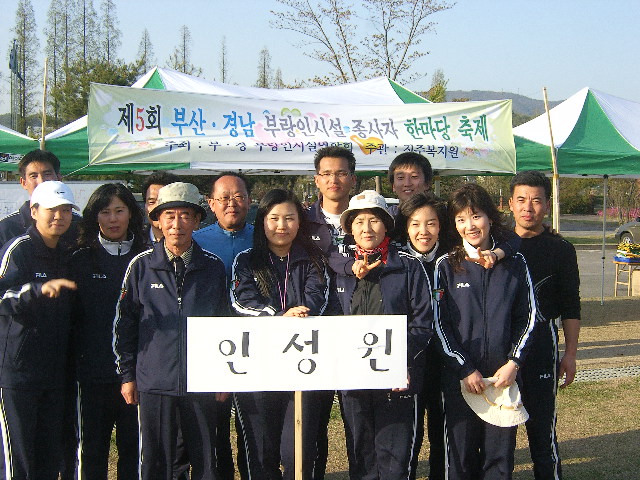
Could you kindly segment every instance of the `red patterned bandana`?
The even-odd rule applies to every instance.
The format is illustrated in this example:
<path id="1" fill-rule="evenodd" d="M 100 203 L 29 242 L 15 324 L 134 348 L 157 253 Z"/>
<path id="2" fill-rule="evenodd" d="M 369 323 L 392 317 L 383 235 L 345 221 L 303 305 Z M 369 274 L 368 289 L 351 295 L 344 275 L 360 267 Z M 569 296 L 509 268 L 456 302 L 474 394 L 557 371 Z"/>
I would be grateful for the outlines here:
<path id="1" fill-rule="evenodd" d="M 387 261 L 388 250 L 390 239 L 389 237 L 385 236 L 384 240 L 377 247 L 370 250 L 366 250 L 361 248 L 360 246 L 356 244 L 356 259 L 359 260 L 364 258 L 364 254 L 367 254 L 369 263 L 372 263 L 378 260 L 380 257 L 385 265 Z"/>

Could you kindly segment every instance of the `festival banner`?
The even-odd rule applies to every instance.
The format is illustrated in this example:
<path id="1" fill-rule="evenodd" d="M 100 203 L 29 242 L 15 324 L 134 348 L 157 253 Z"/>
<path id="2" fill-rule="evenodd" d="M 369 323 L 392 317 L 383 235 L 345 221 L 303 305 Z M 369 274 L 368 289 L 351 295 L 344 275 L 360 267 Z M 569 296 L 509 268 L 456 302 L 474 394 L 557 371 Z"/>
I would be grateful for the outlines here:
<path id="1" fill-rule="evenodd" d="M 313 157 L 316 151 L 327 145 L 337 145 L 355 151 L 358 171 L 386 171 L 392 159 L 400 153 L 412 151 L 426 155 L 435 170 L 445 173 L 515 173 L 515 149 L 511 125 L 511 100 L 497 101 L 386 105 L 336 105 L 234 97 L 92 84 L 89 102 L 88 125 L 90 165 L 144 165 L 151 169 L 155 165 L 175 165 L 175 169 L 241 170 L 247 173 L 268 173 L 301 174 L 313 171 Z"/>
<path id="2" fill-rule="evenodd" d="M 407 318 L 401 315 L 362 315 L 358 316 L 285 317 L 188 317 L 187 322 L 187 391 L 192 392 L 293 391 L 315 390 L 403 388 L 407 386 Z"/>

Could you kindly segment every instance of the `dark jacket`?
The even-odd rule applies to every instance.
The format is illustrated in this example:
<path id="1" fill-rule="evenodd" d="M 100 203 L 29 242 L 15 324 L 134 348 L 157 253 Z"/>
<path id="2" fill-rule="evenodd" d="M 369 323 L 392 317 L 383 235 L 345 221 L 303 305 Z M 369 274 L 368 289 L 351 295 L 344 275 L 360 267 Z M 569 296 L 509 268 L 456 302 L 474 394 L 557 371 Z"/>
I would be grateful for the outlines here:
<path id="1" fill-rule="evenodd" d="M 115 314 L 115 308 L 119 298 L 126 269 L 133 257 L 140 253 L 140 250 L 130 250 L 127 254 L 117 255 L 111 254 L 102 246 L 86 247 L 74 252 L 71 261 L 72 278 L 77 284 L 78 288 L 75 293 L 73 314 L 74 334 L 74 348 L 77 378 L 81 382 L 104 383 L 120 382 L 120 377 L 117 372 L 112 343 L 113 339 L 113 322 Z"/>
<path id="2" fill-rule="evenodd" d="M 327 223 L 321 209 L 321 202 L 317 201 L 306 210 L 309 227 L 309 231 L 311 238 L 325 255 L 332 274 L 349 274 L 354 261 L 353 256 L 348 254 L 353 250 L 353 244 L 352 237 L 348 235 L 341 241 L 335 241 L 333 233 L 333 227 Z"/>
<path id="3" fill-rule="evenodd" d="M 477 369 L 485 377 L 490 377 L 511 358 L 518 364 L 523 363 L 529 343 L 530 333 L 535 321 L 536 309 L 533 288 L 524 258 L 520 253 L 504 259 L 488 270 L 477 264 L 466 260 L 462 262 L 463 271 L 455 271 L 449 261 L 449 254 L 439 258 L 436 265 L 435 288 L 441 299 L 435 303 L 435 325 L 444 352 L 445 374 L 450 379 L 461 380 Z"/>
<path id="4" fill-rule="evenodd" d="M 0 220 L 0 247 L 4 246 L 8 241 L 18 236 L 22 235 L 34 224 L 31 216 L 30 201 L 28 200 L 21 206 L 19 210 L 8 215 Z M 71 227 L 60 237 L 60 245 L 63 250 L 71 250 L 75 249 L 78 231 L 76 222 L 80 220 L 81 216 L 73 212 Z"/>
<path id="5" fill-rule="evenodd" d="M 412 382 L 411 387 L 420 388 L 424 358 L 423 352 L 433 334 L 433 314 L 431 302 L 431 284 L 422 264 L 418 259 L 407 253 L 398 251 L 392 243 L 389 248 L 386 264 L 376 268 L 382 268 L 379 277 L 379 282 L 383 313 L 387 315 L 407 315 L 407 341 L 408 367 L 411 378 L 417 380 Z M 339 298 L 344 312 L 348 314 L 353 312 L 352 300 L 357 281 L 356 276 L 352 275 L 338 275 L 337 280 Z"/>
<path id="6" fill-rule="evenodd" d="M 216 256 L 203 250 L 194 241 L 192 259 L 186 267 L 181 297 L 179 299 L 174 270 L 166 255 L 163 241 L 133 258 L 126 271 L 113 325 L 113 345 L 117 366 L 122 382 L 136 381 L 138 391 L 177 396 L 186 394 L 186 317 L 191 316 L 224 316 L 229 315 L 226 279 L 223 262 Z"/>
<path id="7" fill-rule="evenodd" d="M 1 250 L 0 279 L 0 352 L 2 360 L 0 364 L 0 386 L 11 388 L 40 389 L 62 388 L 65 380 L 65 365 L 70 332 L 70 290 L 62 289 L 60 296 L 54 299 L 42 295 L 41 290 L 43 284 L 52 279 L 69 277 L 68 258 L 59 246 L 55 249 L 48 249 L 35 227 L 29 227 L 26 233 L 8 242 Z"/>
<path id="8" fill-rule="evenodd" d="M 260 294 L 254 276 L 250 258 L 252 249 L 245 250 L 237 255 L 232 268 L 231 297 L 232 308 L 239 314 L 247 316 L 276 315 L 282 315 L 286 310 L 295 306 L 304 305 L 310 309 L 309 316 L 323 315 L 329 302 L 329 278 L 326 268 L 319 272 L 304 249 L 295 242 L 290 250 L 289 273 L 287 284 L 285 311 L 282 307 L 278 287 L 274 286 L 267 299 Z"/>

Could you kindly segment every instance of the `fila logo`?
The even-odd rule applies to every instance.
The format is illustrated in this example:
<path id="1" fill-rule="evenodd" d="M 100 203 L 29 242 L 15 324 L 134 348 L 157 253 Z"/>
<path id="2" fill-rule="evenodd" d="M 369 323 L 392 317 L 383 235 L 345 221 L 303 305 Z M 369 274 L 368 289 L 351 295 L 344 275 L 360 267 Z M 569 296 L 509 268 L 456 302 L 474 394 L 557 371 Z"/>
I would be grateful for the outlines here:
<path id="1" fill-rule="evenodd" d="M 151 288 L 154 289 L 163 289 L 164 287 L 165 286 L 161 283 L 151 283 Z"/>
<path id="2" fill-rule="evenodd" d="M 552 374 L 550 373 L 544 373 L 546 374 L 542 374 L 538 377 L 541 379 L 548 379 L 552 378 Z"/>
<path id="3" fill-rule="evenodd" d="M 312 235 L 311 238 L 314 241 L 319 241 L 321 240 L 320 236 L 316 235 Z"/>
<path id="4" fill-rule="evenodd" d="M 36 278 L 47 278 L 47 274 L 45 273 L 36 272 L 35 275 Z"/>
<path id="5" fill-rule="evenodd" d="M 466 282 L 459 282 L 461 283 L 457 283 L 456 288 L 469 288 L 470 286 L 470 284 Z"/>
<path id="6" fill-rule="evenodd" d="M 93 279 L 105 279 L 107 278 L 106 274 L 97 273 L 93 273 L 92 276 Z"/>
<path id="7" fill-rule="evenodd" d="M 345 291 L 345 288 L 343 287 L 337 287 L 337 292 L 342 293 L 346 292 Z"/>

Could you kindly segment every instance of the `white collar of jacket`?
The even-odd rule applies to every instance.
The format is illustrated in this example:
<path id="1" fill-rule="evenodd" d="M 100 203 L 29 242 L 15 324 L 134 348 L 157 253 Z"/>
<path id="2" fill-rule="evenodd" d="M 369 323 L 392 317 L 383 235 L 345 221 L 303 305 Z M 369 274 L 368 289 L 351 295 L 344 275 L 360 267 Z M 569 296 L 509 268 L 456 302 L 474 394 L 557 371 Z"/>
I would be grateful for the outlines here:
<path id="1" fill-rule="evenodd" d="M 98 232 L 99 241 L 105 250 L 111 255 L 115 255 L 115 256 L 127 254 L 131 249 L 133 245 L 133 235 L 130 240 L 126 240 L 118 242 L 111 241 L 105 238 Z"/>
<path id="2" fill-rule="evenodd" d="M 477 251 L 477 247 L 472 246 L 472 245 L 465 240 L 463 240 L 463 246 L 465 250 L 468 257 L 471 258 L 475 259 L 479 258 L 478 252 Z M 493 250 L 495 247 L 495 242 L 492 236 L 490 238 L 491 242 L 491 246 L 490 250 Z"/>
<path id="3" fill-rule="evenodd" d="M 424 262 L 430 263 L 434 260 L 439 247 L 439 242 L 438 239 L 432 249 L 428 252 L 424 254 L 414 249 L 410 241 L 407 241 L 407 248 L 410 253 Z"/>

